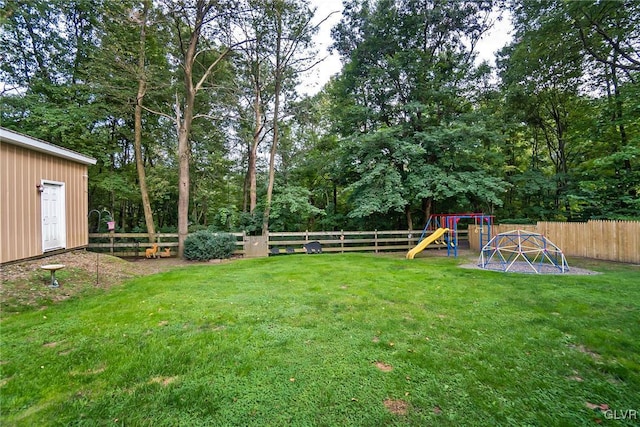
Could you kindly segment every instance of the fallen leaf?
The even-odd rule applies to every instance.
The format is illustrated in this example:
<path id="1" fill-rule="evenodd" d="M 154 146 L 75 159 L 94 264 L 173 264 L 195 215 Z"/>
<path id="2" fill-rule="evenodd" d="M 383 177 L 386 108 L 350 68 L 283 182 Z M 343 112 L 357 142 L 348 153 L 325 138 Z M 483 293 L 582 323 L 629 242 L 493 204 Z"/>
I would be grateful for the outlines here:
<path id="1" fill-rule="evenodd" d="M 440 415 L 442 413 L 442 409 L 438 406 L 436 406 L 433 408 L 433 412 L 437 415 Z"/>

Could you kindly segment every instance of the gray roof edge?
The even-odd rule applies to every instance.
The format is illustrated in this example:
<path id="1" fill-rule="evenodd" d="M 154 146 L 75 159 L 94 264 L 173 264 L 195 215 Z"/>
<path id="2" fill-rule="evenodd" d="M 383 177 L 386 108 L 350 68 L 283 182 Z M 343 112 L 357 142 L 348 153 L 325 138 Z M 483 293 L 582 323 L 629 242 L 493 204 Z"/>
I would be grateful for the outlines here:
<path id="1" fill-rule="evenodd" d="M 32 150 L 41 152 L 69 160 L 88 165 L 95 165 L 97 160 L 68 149 L 49 143 L 45 141 L 22 134 L 2 127 L 0 127 L 0 140 L 11 144 L 32 149 Z"/>

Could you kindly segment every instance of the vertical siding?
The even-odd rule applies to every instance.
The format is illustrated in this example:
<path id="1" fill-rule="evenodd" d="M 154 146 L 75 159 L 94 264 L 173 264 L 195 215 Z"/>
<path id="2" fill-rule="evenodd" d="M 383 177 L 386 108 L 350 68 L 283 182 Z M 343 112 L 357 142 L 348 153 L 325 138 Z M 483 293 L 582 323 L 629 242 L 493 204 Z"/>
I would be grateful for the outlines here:
<path id="1" fill-rule="evenodd" d="M 35 186 L 43 179 L 65 183 L 66 248 L 73 248 L 88 245 L 88 227 L 87 223 L 88 199 L 87 167 L 81 164 L 2 142 L 0 148 L 0 263 L 41 255 L 42 251 L 41 211 L 40 196 Z"/>

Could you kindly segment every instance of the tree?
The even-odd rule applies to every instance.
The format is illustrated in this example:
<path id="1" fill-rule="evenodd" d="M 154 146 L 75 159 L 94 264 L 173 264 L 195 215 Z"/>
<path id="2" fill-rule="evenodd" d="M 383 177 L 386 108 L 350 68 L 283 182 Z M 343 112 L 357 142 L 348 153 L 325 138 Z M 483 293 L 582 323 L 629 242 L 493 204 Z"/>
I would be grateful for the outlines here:
<path id="1" fill-rule="evenodd" d="M 163 114 L 175 122 L 178 136 L 178 156 L 179 170 L 178 193 L 178 256 L 182 256 L 184 249 L 184 242 L 188 234 L 190 185 L 190 136 L 194 119 L 209 116 L 205 113 L 196 113 L 196 96 L 215 80 L 215 72 L 231 50 L 231 46 L 222 46 L 220 38 L 227 36 L 230 32 L 223 26 L 229 21 L 225 18 L 235 11 L 231 4 L 226 4 L 201 0 L 183 1 L 166 1 L 164 5 L 168 17 L 173 23 L 183 84 L 183 91 L 181 97 L 176 91 L 173 117 Z"/>
<path id="2" fill-rule="evenodd" d="M 275 181 L 275 161 L 280 134 L 280 121 L 281 101 L 288 83 L 295 81 L 297 74 L 306 71 L 315 65 L 314 56 L 309 50 L 312 45 L 311 38 L 317 28 L 311 21 L 315 12 L 309 9 L 305 1 L 293 0 L 278 0 L 270 3 L 267 16 L 273 26 L 274 45 L 271 46 L 270 55 L 272 61 L 271 68 L 273 73 L 274 91 L 274 96 L 272 124 L 272 137 L 269 160 L 269 174 L 265 205 L 263 216 L 263 233 L 268 233 L 269 225 L 269 219 Z"/>
<path id="3" fill-rule="evenodd" d="M 137 18 L 140 28 L 140 44 L 138 56 L 137 72 L 138 78 L 138 88 L 136 96 L 136 100 L 134 118 L 134 141 L 136 164 L 143 207 L 146 225 L 150 243 L 155 243 L 155 228 L 147 184 L 146 176 L 142 152 L 142 123 L 143 101 L 147 88 L 147 78 L 145 70 L 146 57 L 147 19 L 148 21 L 151 5 L 151 0 L 144 0 L 142 10 Z"/>
<path id="4" fill-rule="evenodd" d="M 568 2 L 549 0 L 513 2 L 511 7 L 516 31 L 515 42 L 503 51 L 505 60 L 501 61 L 502 77 L 508 106 L 520 120 L 527 124 L 532 150 L 532 168 L 525 172 L 530 176 L 535 170 L 552 177 L 555 187 L 553 200 L 541 213 L 544 217 L 553 218 L 584 219 L 587 212 L 593 212 L 589 205 L 616 206 L 622 211 L 628 211 L 629 203 L 618 204 L 620 200 L 633 200 L 636 189 L 631 164 L 634 155 L 628 149 L 627 124 L 633 123 L 633 117 L 626 118 L 627 110 L 621 89 L 625 83 L 633 85 L 633 67 L 638 35 L 633 19 L 638 13 L 637 7 L 631 4 L 629 10 L 619 10 L 617 2 Z M 621 163 L 609 174 L 610 161 L 602 173 L 597 173 L 592 159 L 609 155 L 613 152 L 611 159 Z M 597 199 L 608 193 L 604 188 L 616 188 L 616 195 L 609 193 L 616 202 L 601 203 Z M 609 116 L 610 125 L 590 119 L 585 114 Z M 599 181 L 600 192 L 586 191 L 585 182 Z M 540 146 L 546 147 L 547 157 L 540 162 Z M 546 186 L 539 184 L 540 200 L 546 191 Z M 606 128 L 614 129 L 617 136 L 601 131 Z M 545 164 L 552 165 L 551 173 L 545 171 Z M 606 94 L 607 102 L 600 102 L 601 94 Z M 598 105 L 606 107 L 600 114 Z M 621 193 L 631 197 L 618 197 Z"/>
<path id="5" fill-rule="evenodd" d="M 250 134 L 247 153 L 247 167 L 246 184 L 248 199 L 248 211 L 252 216 L 257 206 L 257 162 L 259 146 L 266 136 L 266 111 L 272 97 L 273 86 L 272 81 L 272 73 L 269 67 L 267 42 L 272 35 L 269 19 L 265 19 L 271 3 L 260 0 L 249 1 L 249 10 L 245 20 L 239 19 L 239 25 L 247 42 L 238 48 L 239 53 L 235 56 L 238 67 L 245 77 L 240 81 L 241 91 L 247 98 L 246 104 L 250 106 L 247 110 L 251 111 L 252 120 L 242 119 L 240 126 L 247 129 Z M 245 115 L 243 110 L 241 116 Z M 246 82 L 246 87 L 242 84 Z"/>
<path id="6" fill-rule="evenodd" d="M 165 27 L 159 18 L 157 11 L 153 9 L 151 0 L 143 0 L 142 2 L 134 1 L 115 4 L 106 12 L 100 27 L 102 29 L 101 42 L 102 48 L 93 53 L 91 62 L 88 66 L 90 74 L 106 96 L 119 102 L 125 116 L 127 110 L 133 109 L 133 131 L 132 139 L 140 197 L 145 222 L 150 242 L 155 242 L 155 227 L 152 207 L 148 189 L 143 148 L 143 111 L 144 99 L 148 90 L 149 80 L 158 81 L 167 76 L 165 71 L 167 66 L 163 53 L 159 50 L 162 31 Z M 147 132 L 151 132 L 152 121 L 147 120 Z"/>
<path id="7" fill-rule="evenodd" d="M 97 23 L 102 9 L 99 2 L 78 1 L 57 3 L 39 0 L 7 2 L 3 10 L 3 20 L 0 32 L 3 42 L 0 47 L 3 60 L 0 66 L 0 79 L 3 83 L 2 107 L 0 111 L 3 126 L 16 128 L 25 133 L 96 157 L 102 154 L 99 146 L 94 146 L 90 134 L 94 123 L 104 118 L 102 107 L 95 99 L 86 84 L 87 77 L 84 72 L 90 53 L 95 49 L 99 39 L 96 35 Z"/>
<path id="8" fill-rule="evenodd" d="M 337 128 L 345 139 L 343 165 L 353 207 L 349 216 L 364 218 L 374 215 L 403 215 L 405 220 L 397 224 L 413 227 L 413 214 L 418 208 L 427 218 L 437 202 L 442 210 L 452 208 L 458 199 L 475 191 L 477 196 L 473 203 L 483 203 L 489 207 L 501 204 L 499 195 L 504 189 L 502 181 L 481 160 L 486 155 L 478 155 L 486 146 L 485 140 L 495 138 L 468 100 L 475 82 L 484 78 L 474 67 L 475 45 L 479 38 L 492 25 L 488 18 L 493 2 L 380 1 L 374 3 L 351 1 L 345 5 L 344 18 L 334 30 L 335 46 L 346 62 L 343 74 L 332 88 Z"/>

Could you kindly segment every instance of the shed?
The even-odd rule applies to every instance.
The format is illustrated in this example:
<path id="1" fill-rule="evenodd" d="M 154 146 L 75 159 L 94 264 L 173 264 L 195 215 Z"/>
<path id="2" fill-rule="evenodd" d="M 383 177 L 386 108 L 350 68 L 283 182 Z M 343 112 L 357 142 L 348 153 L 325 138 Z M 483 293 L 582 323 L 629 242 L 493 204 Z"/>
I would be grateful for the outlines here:
<path id="1" fill-rule="evenodd" d="M 96 160 L 73 151 L 0 127 L 0 264 L 41 256 L 52 251 L 84 247 L 88 245 L 88 166 L 95 164 Z"/>

